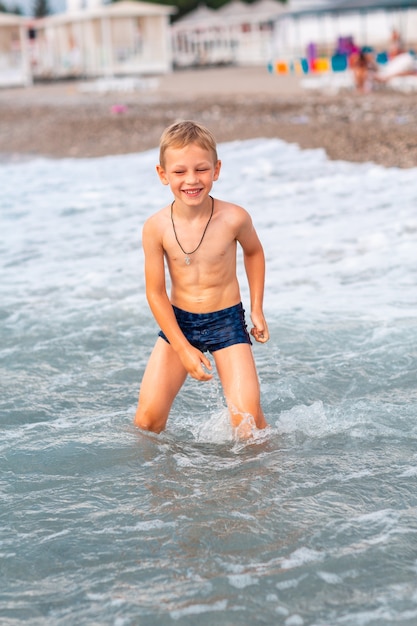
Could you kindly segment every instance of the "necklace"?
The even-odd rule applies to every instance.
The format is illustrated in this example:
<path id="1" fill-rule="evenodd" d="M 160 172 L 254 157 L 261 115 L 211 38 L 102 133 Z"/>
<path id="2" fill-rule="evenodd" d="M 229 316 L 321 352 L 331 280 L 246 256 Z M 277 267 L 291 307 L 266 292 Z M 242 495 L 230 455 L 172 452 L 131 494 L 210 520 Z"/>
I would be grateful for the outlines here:
<path id="1" fill-rule="evenodd" d="M 171 203 L 171 219 L 175 238 L 181 250 L 185 256 L 185 264 L 190 266 L 191 260 L 190 256 L 198 250 L 202 243 L 207 230 L 213 215 L 214 209 L 214 199 L 211 195 L 210 197 L 212 201 L 211 212 L 207 223 L 205 227 L 201 238 L 196 248 L 190 252 L 186 252 L 182 246 L 178 238 L 175 226 L 173 215 L 173 208 L 175 200 Z"/>

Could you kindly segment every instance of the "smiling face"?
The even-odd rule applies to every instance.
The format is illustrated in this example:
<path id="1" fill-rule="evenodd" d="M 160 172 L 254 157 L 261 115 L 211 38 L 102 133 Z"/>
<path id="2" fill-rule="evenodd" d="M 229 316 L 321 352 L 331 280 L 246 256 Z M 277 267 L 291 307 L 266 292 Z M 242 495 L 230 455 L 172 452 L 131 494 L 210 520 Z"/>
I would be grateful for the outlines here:
<path id="1" fill-rule="evenodd" d="M 212 151 L 193 143 L 184 147 L 178 148 L 171 147 L 166 150 L 164 158 L 164 165 L 158 165 L 156 169 L 162 184 L 169 185 L 176 200 L 186 206 L 199 206 L 205 203 L 211 190 L 213 183 L 219 176 L 221 164 L 219 160 L 215 161 Z"/>

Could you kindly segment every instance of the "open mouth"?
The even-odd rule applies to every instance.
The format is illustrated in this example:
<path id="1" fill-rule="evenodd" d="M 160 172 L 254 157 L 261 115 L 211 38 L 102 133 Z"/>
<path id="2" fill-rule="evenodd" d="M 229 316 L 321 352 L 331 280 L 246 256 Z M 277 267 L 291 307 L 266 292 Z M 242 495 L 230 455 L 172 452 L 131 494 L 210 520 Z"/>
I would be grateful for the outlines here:
<path id="1" fill-rule="evenodd" d="M 184 194 L 188 196 L 189 197 L 193 197 L 198 195 L 201 193 L 202 189 L 198 189 L 182 190 Z"/>

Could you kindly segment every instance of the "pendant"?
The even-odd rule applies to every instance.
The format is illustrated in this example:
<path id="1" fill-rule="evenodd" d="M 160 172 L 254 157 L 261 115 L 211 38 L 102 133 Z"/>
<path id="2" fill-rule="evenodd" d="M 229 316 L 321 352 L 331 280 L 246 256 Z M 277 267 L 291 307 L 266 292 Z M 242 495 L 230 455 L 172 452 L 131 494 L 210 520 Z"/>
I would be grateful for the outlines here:
<path id="1" fill-rule="evenodd" d="M 191 261 L 190 257 L 187 255 L 185 258 L 185 263 L 187 266 L 190 265 Z"/>

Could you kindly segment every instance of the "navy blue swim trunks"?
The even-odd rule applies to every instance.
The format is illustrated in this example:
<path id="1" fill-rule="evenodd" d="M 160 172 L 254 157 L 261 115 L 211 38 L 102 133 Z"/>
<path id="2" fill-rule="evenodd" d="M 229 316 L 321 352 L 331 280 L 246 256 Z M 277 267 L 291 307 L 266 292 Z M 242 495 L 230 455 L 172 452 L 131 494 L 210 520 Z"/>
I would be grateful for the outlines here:
<path id="1" fill-rule="evenodd" d="M 252 342 L 248 333 L 242 303 L 236 305 L 219 311 L 207 313 L 191 313 L 173 306 L 174 313 L 181 329 L 188 341 L 195 347 L 203 352 L 213 352 L 237 344 L 242 343 L 251 344 Z M 167 338 L 161 329 L 159 336 L 169 343 Z"/>

